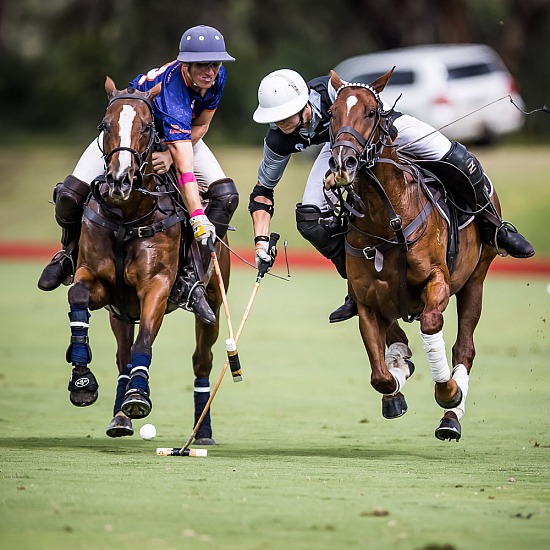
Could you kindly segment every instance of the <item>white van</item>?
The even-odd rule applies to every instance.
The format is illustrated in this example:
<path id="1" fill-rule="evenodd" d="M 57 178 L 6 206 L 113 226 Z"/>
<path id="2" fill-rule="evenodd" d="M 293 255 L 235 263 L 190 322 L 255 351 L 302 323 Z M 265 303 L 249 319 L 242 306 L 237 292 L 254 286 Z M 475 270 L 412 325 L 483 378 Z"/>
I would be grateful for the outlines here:
<path id="1" fill-rule="evenodd" d="M 393 74 L 381 97 L 392 105 L 402 93 L 395 109 L 416 117 L 438 129 L 450 139 L 463 142 L 488 143 L 495 141 L 499 136 L 519 130 L 524 122 L 524 115 L 511 104 L 508 94 L 520 108 L 525 108 L 516 83 L 495 51 L 488 46 L 476 44 L 426 45 L 386 51 L 349 58 L 336 66 L 334 70 L 346 81 L 369 83 L 395 66 Z M 503 97 L 505 98 L 489 106 L 485 106 Z"/>

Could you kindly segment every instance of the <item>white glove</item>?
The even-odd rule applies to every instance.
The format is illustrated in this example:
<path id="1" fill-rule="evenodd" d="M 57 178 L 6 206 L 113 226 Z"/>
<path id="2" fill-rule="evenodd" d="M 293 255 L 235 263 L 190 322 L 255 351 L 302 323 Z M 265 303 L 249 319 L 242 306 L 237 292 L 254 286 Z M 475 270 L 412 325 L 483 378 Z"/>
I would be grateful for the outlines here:
<path id="1" fill-rule="evenodd" d="M 192 227 L 195 240 L 199 241 L 202 245 L 206 245 L 210 238 L 214 241 L 216 236 L 215 232 L 215 228 L 206 215 L 200 214 L 189 219 Z"/>
<path id="2" fill-rule="evenodd" d="M 268 241 L 258 241 L 255 245 L 255 254 L 256 266 L 259 270 L 263 264 L 268 264 L 268 270 L 270 269 L 273 262 L 273 258 L 269 255 L 268 250 Z"/>

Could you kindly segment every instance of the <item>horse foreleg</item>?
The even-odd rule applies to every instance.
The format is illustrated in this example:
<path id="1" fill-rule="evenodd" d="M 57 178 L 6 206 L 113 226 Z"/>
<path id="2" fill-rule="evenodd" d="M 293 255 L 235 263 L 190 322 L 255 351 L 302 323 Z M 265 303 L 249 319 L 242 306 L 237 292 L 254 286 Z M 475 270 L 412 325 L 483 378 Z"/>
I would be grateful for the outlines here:
<path id="1" fill-rule="evenodd" d="M 435 383 L 435 400 L 443 408 L 451 408 L 459 404 L 462 396 L 459 387 L 451 376 L 451 372 L 446 357 L 446 349 L 443 334 L 443 314 L 448 304 L 450 296 L 450 291 L 448 274 L 439 269 L 434 269 L 431 274 L 423 292 L 424 308 L 420 317 L 420 329 L 425 351 L 429 362 L 432 379 Z"/>
<path id="2" fill-rule="evenodd" d="M 117 437 L 130 436 L 134 433 L 131 420 L 121 409 L 130 376 L 131 366 L 131 357 L 130 350 L 133 342 L 134 334 L 134 325 L 120 320 L 115 317 L 113 313 L 110 313 L 109 319 L 117 344 L 116 361 L 119 373 L 117 381 L 117 386 L 113 411 L 113 417 L 105 433 L 110 437 Z"/>
<path id="3" fill-rule="evenodd" d="M 160 329 L 166 309 L 168 295 L 171 287 L 166 277 L 158 275 L 138 289 L 138 297 L 140 301 L 140 321 L 139 330 L 135 341 L 131 348 L 130 367 L 130 378 L 121 407 L 122 412 L 130 418 L 144 418 L 150 414 L 152 407 L 152 402 L 150 398 L 149 379 L 149 369 L 151 364 L 153 343 Z"/>
<path id="4" fill-rule="evenodd" d="M 401 390 L 407 378 L 411 375 L 414 367 L 410 370 L 404 359 L 405 354 L 410 357 L 410 351 L 404 343 L 393 343 L 388 350 L 388 354 L 385 354 L 385 348 L 386 334 L 388 330 L 388 323 L 381 316 L 377 315 L 369 308 L 362 304 L 358 304 L 359 322 L 360 332 L 368 355 L 371 368 L 371 386 L 378 392 L 383 394 L 382 401 L 382 413 L 385 418 L 396 418 L 403 415 L 407 410 L 407 405 Z"/>
<path id="5" fill-rule="evenodd" d="M 89 345 L 88 334 L 90 313 L 88 308 L 90 297 L 90 293 L 84 282 L 78 281 L 69 289 L 68 298 L 70 309 L 69 315 L 71 334 L 70 344 L 66 353 L 66 360 L 73 365 L 72 371 L 68 386 L 70 394 L 70 400 L 73 405 L 81 407 L 92 405 L 98 399 L 98 382 L 88 366 L 92 359 L 91 349 Z"/>

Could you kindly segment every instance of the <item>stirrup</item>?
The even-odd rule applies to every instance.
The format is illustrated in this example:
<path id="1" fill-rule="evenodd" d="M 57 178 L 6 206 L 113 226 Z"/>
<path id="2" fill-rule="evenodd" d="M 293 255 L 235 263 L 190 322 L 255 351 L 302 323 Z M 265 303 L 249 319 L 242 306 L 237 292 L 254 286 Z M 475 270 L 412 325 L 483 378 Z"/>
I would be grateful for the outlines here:
<path id="1" fill-rule="evenodd" d="M 193 313 L 203 322 L 209 324 L 215 324 L 216 317 L 207 300 L 204 284 L 193 277 L 187 277 L 184 275 L 179 275 L 176 280 L 169 297 L 169 301 L 175 304 L 179 307 Z"/>

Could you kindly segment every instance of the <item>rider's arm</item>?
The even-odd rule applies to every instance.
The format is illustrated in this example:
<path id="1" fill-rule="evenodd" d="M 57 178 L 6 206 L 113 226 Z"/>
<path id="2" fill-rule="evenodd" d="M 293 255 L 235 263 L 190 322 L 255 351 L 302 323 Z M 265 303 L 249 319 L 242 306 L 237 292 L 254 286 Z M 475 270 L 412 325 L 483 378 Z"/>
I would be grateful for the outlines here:
<path id="1" fill-rule="evenodd" d="M 191 136 L 193 145 L 203 137 L 207 132 L 209 128 L 210 123 L 215 113 L 215 110 L 204 110 L 197 118 L 193 119 L 191 127 Z"/>
<path id="2" fill-rule="evenodd" d="M 173 142 L 168 142 L 168 146 L 175 165 L 177 180 L 179 181 L 183 174 L 192 174 L 194 161 L 192 141 L 175 141 Z M 194 181 L 189 181 L 180 186 L 182 198 L 189 212 L 192 213 L 198 209 L 202 209 L 202 205 L 199 193 L 198 184 Z"/>

